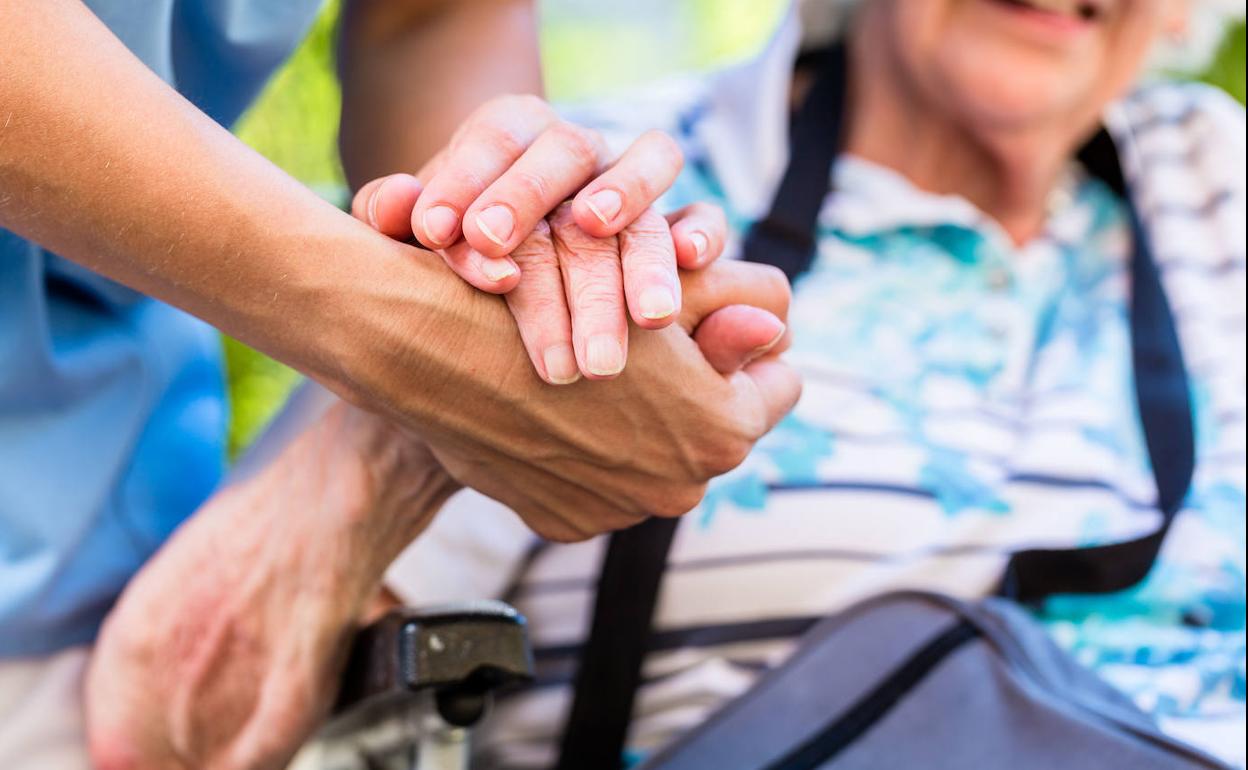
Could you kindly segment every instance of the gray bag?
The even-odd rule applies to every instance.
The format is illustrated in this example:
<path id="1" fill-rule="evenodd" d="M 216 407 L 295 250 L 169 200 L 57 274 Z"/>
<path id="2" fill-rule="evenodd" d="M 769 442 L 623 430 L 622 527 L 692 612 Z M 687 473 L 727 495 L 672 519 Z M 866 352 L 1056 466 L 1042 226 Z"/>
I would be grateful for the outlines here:
<path id="1" fill-rule="evenodd" d="M 1069 658 L 1023 610 L 1002 598 L 972 604 L 933 594 L 908 592 L 878 596 L 819 623 L 808 632 L 792 658 L 679 742 L 641 765 L 644 770 L 759 768 L 791 770 L 826 767 L 842 770 L 893 768 L 1009 768 L 1013 770 L 1048 770 L 1052 768 L 1131 768 L 1137 770 L 1225 767 L 1222 763 L 1163 734 L 1129 699 Z"/>

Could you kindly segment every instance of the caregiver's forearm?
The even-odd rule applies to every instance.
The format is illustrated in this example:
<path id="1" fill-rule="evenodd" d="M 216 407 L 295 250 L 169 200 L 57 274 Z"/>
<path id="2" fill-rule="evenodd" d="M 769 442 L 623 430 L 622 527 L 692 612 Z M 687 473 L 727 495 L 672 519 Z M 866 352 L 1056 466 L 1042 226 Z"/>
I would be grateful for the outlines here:
<path id="1" fill-rule="evenodd" d="M 151 73 L 77 0 L 0 0 L 0 225 L 118 281 L 183 308 L 279 358 L 337 386 L 342 383 L 341 363 L 360 349 L 360 338 L 367 333 L 353 316 L 355 289 L 402 296 L 407 323 L 430 317 L 437 308 L 439 289 L 459 280 L 414 250 L 383 237 L 320 199 L 231 136 Z"/>
<path id="2" fill-rule="evenodd" d="M 341 146 L 344 165 L 354 188 L 372 178 L 398 171 L 414 173 L 441 148 L 471 111 L 490 98 L 503 93 L 542 94 L 537 39 L 536 0 L 349 0 L 344 4 L 339 64 L 343 87 Z"/>

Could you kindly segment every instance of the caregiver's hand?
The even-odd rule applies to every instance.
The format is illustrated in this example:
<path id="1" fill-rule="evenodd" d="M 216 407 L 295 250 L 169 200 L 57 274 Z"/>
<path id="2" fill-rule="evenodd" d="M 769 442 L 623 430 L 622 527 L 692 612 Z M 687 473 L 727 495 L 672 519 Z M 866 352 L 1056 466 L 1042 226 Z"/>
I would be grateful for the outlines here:
<path id="1" fill-rule="evenodd" d="M 633 335 L 629 367 L 616 379 L 552 388 L 534 376 L 505 305 L 460 282 L 442 304 L 453 317 L 422 330 L 422 347 L 435 357 L 442 376 L 422 389 L 394 389 L 402 372 L 381 370 L 374 381 L 400 415 L 409 411 L 431 411 L 421 403 L 455 404 L 421 434 L 451 477 L 510 506 L 539 534 L 553 540 L 576 540 L 636 523 L 648 515 L 676 516 L 698 504 L 709 479 L 739 465 L 755 442 L 790 410 L 801 390 L 798 375 L 773 355 L 784 346 L 790 287 L 781 272 L 772 267 L 740 262 L 717 262 L 698 271 L 681 271 L 685 303 L 675 325 Z M 614 272 L 613 285 L 620 286 L 616 238 L 593 239 L 572 222 L 570 206 L 556 210 L 550 230 L 564 234 L 548 243 L 560 260 L 585 259 Z M 511 408 L 495 409 L 491 394 L 505 394 Z M 563 295 L 557 284 L 541 289 L 556 297 Z M 532 239 L 548 238 L 539 227 Z"/>
<path id="2" fill-rule="evenodd" d="M 664 219 L 648 208 L 680 172 L 682 158 L 673 141 L 657 131 L 642 135 L 605 173 L 605 152 L 595 132 L 559 120 L 549 106 L 534 96 L 505 96 L 492 100 L 474 112 L 450 143 L 417 176 L 394 174 L 364 183 L 352 202 L 352 214 L 399 241 L 416 237 L 436 250 L 456 273 L 479 289 L 506 293 L 534 366 L 547 383 L 566 384 L 580 377 L 609 378 L 622 370 L 627 357 L 627 318 L 642 328 L 657 329 L 672 323 L 681 308 L 681 293 L 676 268 L 699 268 L 720 256 L 726 233 L 725 218 L 716 207 L 697 203 Z M 620 234 L 620 253 L 560 261 L 549 242 L 560 233 L 530 235 L 547 227 L 543 218 L 575 192 L 568 222 L 599 238 Z M 619 267 L 597 264 L 598 259 L 619 260 Z M 562 284 L 564 292 L 548 291 Z"/>
<path id="3" fill-rule="evenodd" d="M 796 374 L 779 362 L 760 358 L 733 375 L 721 375 L 703 352 L 703 319 L 727 305 L 755 305 L 782 317 L 789 290 L 780 272 L 752 265 L 717 265 L 688 274 L 699 286 L 685 284 L 680 323 L 634 338 L 629 369 L 615 380 L 552 388 L 535 375 L 504 301 L 477 291 L 419 250 L 392 240 L 331 206 L 250 150 L 152 74 L 80 1 L 48 0 L 37 4 L 0 1 L 0 104 L 13 105 L 0 145 L 0 227 L 141 292 L 178 306 L 320 381 L 342 397 L 420 433 L 447 472 L 507 504 L 552 537 L 571 539 L 637 520 L 648 513 L 679 515 L 697 503 L 708 479 L 740 463 L 754 442 L 791 407 L 800 389 Z M 618 244 L 588 243 L 586 247 L 615 255 Z"/>

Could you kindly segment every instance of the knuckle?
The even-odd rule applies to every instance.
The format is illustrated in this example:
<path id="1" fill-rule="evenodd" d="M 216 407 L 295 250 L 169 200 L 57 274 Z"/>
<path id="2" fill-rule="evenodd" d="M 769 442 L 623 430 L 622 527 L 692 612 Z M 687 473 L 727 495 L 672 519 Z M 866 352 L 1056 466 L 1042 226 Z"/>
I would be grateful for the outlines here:
<path id="1" fill-rule="evenodd" d="M 644 515 L 655 515 L 662 516 L 669 512 L 673 505 L 671 500 L 673 496 L 681 487 L 686 485 L 665 482 L 657 483 L 647 482 L 644 486 L 638 489 L 634 497 L 634 503 L 637 511 Z"/>
<path id="2" fill-rule="evenodd" d="M 591 126 L 579 126 L 581 129 L 597 148 L 601 150 L 606 144 L 604 136 L 601 131 Z"/>
<path id="3" fill-rule="evenodd" d="M 654 500 L 650 510 L 653 515 L 663 518 L 673 518 L 682 516 L 698 506 L 705 494 L 707 486 L 704 482 L 678 485 L 668 489 Z"/>
<path id="4" fill-rule="evenodd" d="M 564 247 L 561 257 L 564 263 L 570 266 L 583 269 L 587 266 L 598 266 L 604 280 L 617 275 L 619 270 L 607 270 L 606 265 L 618 264 L 620 251 L 619 240 L 615 237 L 595 238 L 586 234 L 570 219 L 565 222 L 559 222 L 554 227 L 555 238 L 561 242 Z"/>
<path id="5" fill-rule="evenodd" d="M 787 277 L 778 269 L 773 268 L 776 285 L 775 290 L 780 298 L 780 305 L 785 316 L 787 314 L 791 305 L 792 295 L 792 288 Z"/>
<path id="6" fill-rule="evenodd" d="M 608 532 L 622 530 L 638 524 L 647 517 L 644 515 L 620 511 L 605 517 L 598 523 L 600 531 Z"/>
<path id="7" fill-rule="evenodd" d="M 557 267 L 558 262 L 554 250 L 551 228 L 545 219 L 539 219 L 531 232 L 516 248 L 511 255 L 514 260 L 526 262 L 533 265 L 551 265 Z"/>
<path id="8" fill-rule="evenodd" d="M 608 504 L 584 502 L 575 512 L 561 511 L 546 511 L 540 519 L 525 522 L 543 537 L 553 542 L 570 543 L 585 541 L 604 532 L 625 527 L 636 522 L 638 517 L 624 512 Z"/>
<path id="9" fill-rule="evenodd" d="M 491 125 L 484 129 L 484 141 L 506 156 L 515 158 L 522 154 L 528 148 L 530 141 L 527 137 L 507 126 L 501 125 Z"/>
<path id="10" fill-rule="evenodd" d="M 538 117 L 544 117 L 553 114 L 553 110 L 545 100 L 533 94 L 510 94 L 502 97 L 504 108 L 510 111 Z"/>
<path id="11" fill-rule="evenodd" d="M 684 162 L 683 152 L 676 140 L 666 133 L 658 130 L 649 130 L 642 136 L 651 147 L 651 151 L 655 153 L 658 161 L 666 168 L 670 169 L 673 173 L 677 173 L 683 168 Z"/>
<path id="12" fill-rule="evenodd" d="M 89 732 L 87 749 L 91 762 L 91 766 L 100 770 L 142 770 L 141 757 L 129 748 L 135 742 L 133 737 L 121 731 L 106 730 L 95 728 Z"/>
<path id="13" fill-rule="evenodd" d="M 523 318 L 518 320 L 523 326 L 531 329 L 542 342 L 543 349 L 565 335 L 567 313 L 561 296 L 552 291 L 530 290 L 523 299 Z"/>
<path id="14" fill-rule="evenodd" d="M 706 202 L 696 202 L 689 207 L 686 213 L 689 219 L 696 219 L 701 226 L 710 230 L 710 234 L 722 234 L 727 228 L 727 218 L 721 206 Z"/>
<path id="15" fill-rule="evenodd" d="M 663 190 L 654 178 L 646 174 L 637 174 L 633 180 L 633 194 L 637 200 L 644 201 L 652 201 L 658 198 L 662 194 Z"/>
<path id="16" fill-rule="evenodd" d="M 773 265 L 758 265 L 758 275 L 756 279 L 758 283 L 769 295 L 777 297 L 786 309 L 791 298 L 791 286 L 783 271 Z"/>
<path id="17" fill-rule="evenodd" d="M 703 458 L 702 465 L 703 472 L 709 477 L 719 476 L 732 470 L 741 464 L 746 458 L 752 445 L 749 441 L 734 437 L 734 438 L 708 446 L 706 454 Z"/>
<path id="18" fill-rule="evenodd" d="M 652 217 L 644 213 L 639 219 L 628 226 L 619 234 L 619 249 L 627 255 L 626 262 L 631 265 L 642 264 L 649 266 L 660 265 L 675 271 L 675 250 L 670 230 L 665 220 L 656 214 Z"/>
<path id="19" fill-rule="evenodd" d="M 606 281 L 591 280 L 577 283 L 572 292 L 572 303 L 580 313 L 595 316 L 608 316 L 613 317 L 623 312 L 623 298 L 620 284 Z"/>
<path id="20" fill-rule="evenodd" d="M 648 242 L 658 245 L 667 245 L 670 249 L 671 237 L 668 222 L 651 207 L 642 212 L 635 221 L 628 225 L 621 233 L 623 237 L 628 238 L 635 242 Z"/>
<path id="21" fill-rule="evenodd" d="M 573 204 L 570 200 L 561 203 L 549 214 L 547 218 L 553 231 L 561 235 L 565 233 L 580 232 L 576 225 L 573 213 Z"/>
<path id="22" fill-rule="evenodd" d="M 560 520 L 536 520 L 526 522 L 531 529 L 542 538 L 553 543 L 562 544 L 570 544 L 586 540 L 589 536 L 582 527 Z"/>
<path id="23" fill-rule="evenodd" d="M 753 445 L 767 433 L 769 429 L 768 419 L 765 411 L 757 410 L 747 417 L 743 418 L 742 431 L 749 441 L 744 444 L 746 457 Z M 737 464 L 744 461 L 744 455 Z"/>
<path id="24" fill-rule="evenodd" d="M 616 237 L 596 238 L 587 234 L 569 216 L 552 223 L 553 239 L 557 246 L 556 251 L 562 265 L 570 271 L 575 271 L 578 277 L 584 278 L 587 273 L 597 280 L 616 283 L 620 283 L 620 241 Z"/>
<path id="25" fill-rule="evenodd" d="M 560 146 L 578 169 L 587 172 L 594 170 L 598 166 L 599 144 L 596 140 L 595 132 L 565 121 L 560 121 L 549 129 L 552 134 L 558 141 Z"/>
<path id="26" fill-rule="evenodd" d="M 563 265 L 577 272 L 580 279 L 590 287 L 603 285 L 614 286 L 620 282 L 620 255 L 618 243 L 614 238 L 587 238 L 583 240 L 564 244 L 568 247 L 563 256 Z"/>
<path id="27" fill-rule="evenodd" d="M 530 238 L 538 238 L 542 240 L 546 243 L 550 243 L 551 237 L 551 228 L 548 222 L 544 219 L 539 219 L 532 231 Z"/>
<path id="28" fill-rule="evenodd" d="M 514 169 L 510 175 L 510 192 L 520 202 L 526 205 L 540 204 L 547 199 L 550 193 L 550 187 L 547 181 L 540 174 L 521 169 Z M 532 213 L 539 215 L 546 212 L 540 211 Z"/>
<path id="29" fill-rule="evenodd" d="M 542 116 L 550 111 L 549 105 L 542 99 L 532 94 L 514 93 L 508 93 L 496 96 L 485 102 L 473 112 L 470 120 L 474 122 L 478 121 L 493 122 L 513 119 L 517 117 Z"/>

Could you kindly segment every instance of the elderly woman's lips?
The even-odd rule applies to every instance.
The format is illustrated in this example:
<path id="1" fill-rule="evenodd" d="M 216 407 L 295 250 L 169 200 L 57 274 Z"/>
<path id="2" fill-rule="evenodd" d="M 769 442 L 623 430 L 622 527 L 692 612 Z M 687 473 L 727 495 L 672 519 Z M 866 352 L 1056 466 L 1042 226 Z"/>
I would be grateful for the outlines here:
<path id="1" fill-rule="evenodd" d="M 1104 0 L 995 0 L 1000 3 L 1020 10 L 1084 21 L 1094 21 L 1103 15 L 1104 7 Z"/>
<path id="2" fill-rule="evenodd" d="M 1104 0 L 988 0 L 993 5 L 1002 8 L 1018 18 L 1023 19 L 1058 32 L 1074 33 L 1086 30 L 1102 17 L 1104 10 Z"/>
<path id="3" fill-rule="evenodd" d="M 1055 14 L 1090 21 L 1094 20 L 1100 16 L 1102 12 L 1103 0 L 1001 0 L 1006 4 L 1043 13 Z"/>

